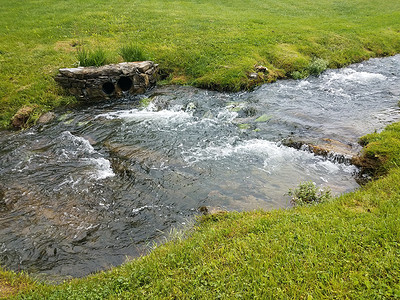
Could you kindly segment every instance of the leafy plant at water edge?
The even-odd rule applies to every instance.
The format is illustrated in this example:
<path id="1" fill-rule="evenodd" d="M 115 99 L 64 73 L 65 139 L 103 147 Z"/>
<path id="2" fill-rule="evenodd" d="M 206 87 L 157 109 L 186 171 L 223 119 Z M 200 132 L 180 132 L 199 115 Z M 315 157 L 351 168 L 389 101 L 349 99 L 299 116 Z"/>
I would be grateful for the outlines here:
<path id="1" fill-rule="evenodd" d="M 314 58 L 311 62 L 307 69 L 310 75 L 318 75 L 327 69 L 328 65 L 328 63 L 326 60 L 319 58 Z"/>
<path id="2" fill-rule="evenodd" d="M 290 74 L 290 75 L 293 79 L 298 80 L 306 78 L 310 75 L 309 74 L 307 71 L 301 71 L 303 72 L 297 71 L 295 71 Z"/>
<path id="3" fill-rule="evenodd" d="M 294 189 L 289 189 L 287 194 L 292 197 L 291 202 L 295 205 L 300 205 L 317 203 L 321 203 L 327 201 L 332 198 L 331 191 L 329 188 L 318 189 L 315 183 L 311 181 L 300 183 L 298 187 Z"/>
<path id="4" fill-rule="evenodd" d="M 101 66 L 107 64 L 108 60 L 108 57 L 106 51 L 100 48 L 97 49 L 93 51 L 89 50 L 86 50 L 85 48 L 81 48 L 77 50 L 77 57 L 79 64 L 79 66 Z"/>
<path id="5" fill-rule="evenodd" d="M 138 45 L 131 43 L 131 44 L 124 46 L 120 49 L 120 54 L 124 60 L 125 61 L 131 62 L 134 61 L 143 61 L 147 60 L 146 56 L 143 51 Z"/>

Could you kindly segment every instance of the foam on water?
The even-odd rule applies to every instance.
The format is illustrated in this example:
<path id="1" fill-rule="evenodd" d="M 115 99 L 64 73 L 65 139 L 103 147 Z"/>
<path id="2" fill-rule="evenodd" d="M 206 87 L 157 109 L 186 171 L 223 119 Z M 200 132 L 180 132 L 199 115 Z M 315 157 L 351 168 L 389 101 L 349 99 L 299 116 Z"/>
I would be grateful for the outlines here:
<path id="1" fill-rule="evenodd" d="M 241 161 L 246 160 L 252 160 L 258 158 L 263 160 L 263 166 L 266 171 L 271 172 L 280 166 L 290 164 L 295 165 L 299 168 L 306 166 L 313 166 L 314 169 L 322 170 L 332 174 L 340 171 L 351 174 L 357 170 L 354 166 L 335 163 L 324 159 L 306 151 L 299 150 L 281 145 L 277 143 L 265 140 L 256 139 L 252 139 L 235 144 L 226 142 L 223 145 L 194 148 L 184 154 L 185 161 L 192 164 L 202 161 L 216 161 L 228 158 L 233 159 L 237 159 Z"/>
<path id="2" fill-rule="evenodd" d="M 64 163 L 68 161 L 79 161 L 83 163 L 83 165 L 90 166 L 92 167 L 91 174 L 88 174 L 89 178 L 97 180 L 101 180 L 107 178 L 115 176 L 115 174 L 112 169 L 110 161 L 105 158 L 97 151 L 93 147 L 88 140 L 82 137 L 76 136 L 69 131 L 65 131 L 59 136 L 60 143 L 65 144 L 60 150 L 55 152 L 59 154 L 58 161 Z M 74 187 L 76 184 L 76 180 L 74 180 Z"/>
<path id="3" fill-rule="evenodd" d="M 116 176 L 111 167 L 110 161 L 102 157 L 98 158 L 90 158 L 89 161 L 95 168 L 95 169 L 94 173 L 90 175 L 90 178 L 97 179 L 95 180 L 100 180 L 111 177 L 112 177 Z"/>
<path id="4" fill-rule="evenodd" d="M 383 81 L 387 77 L 381 74 L 353 70 L 355 69 L 346 68 L 340 71 L 342 72 L 329 72 L 321 77 L 325 81 L 329 83 L 333 82 L 348 83 L 355 84 L 353 83 L 364 84 L 376 82 Z"/>
<path id="5" fill-rule="evenodd" d="M 116 119 L 122 119 L 126 121 L 143 121 L 150 120 L 154 121 L 155 120 L 159 121 L 165 120 L 172 121 L 170 120 L 182 121 L 186 119 L 191 118 L 191 114 L 182 110 L 164 110 L 156 111 L 146 110 L 133 109 L 129 110 L 124 110 L 102 114 L 98 115 L 97 118 Z"/>

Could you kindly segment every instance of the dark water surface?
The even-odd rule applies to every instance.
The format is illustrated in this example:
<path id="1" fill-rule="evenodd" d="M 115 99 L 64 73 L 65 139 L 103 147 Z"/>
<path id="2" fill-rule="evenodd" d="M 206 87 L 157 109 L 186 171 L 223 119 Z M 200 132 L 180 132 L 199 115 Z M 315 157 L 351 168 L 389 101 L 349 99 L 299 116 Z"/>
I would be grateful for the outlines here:
<path id="1" fill-rule="evenodd" d="M 324 138 L 332 139 L 358 149 L 357 141 L 360 136 L 383 128 L 386 124 L 400 119 L 398 103 L 400 99 L 400 55 L 387 58 L 375 59 L 340 70 L 329 70 L 319 77 L 298 81 L 289 80 L 263 86 L 252 92 L 230 94 L 207 91 L 188 87 L 164 87 L 151 91 L 147 96 L 153 100 L 148 107 L 139 108 L 138 98 L 86 107 L 58 114 L 53 122 L 18 133 L 0 132 L 0 264 L 15 270 L 26 270 L 33 273 L 63 276 L 81 276 L 122 263 L 127 258 L 142 254 L 147 245 L 174 227 L 186 222 L 196 214 L 199 207 L 206 205 L 232 210 L 242 210 L 284 208 L 291 206 L 285 193 L 302 181 L 312 180 L 319 186 L 328 186 L 337 194 L 353 190 L 358 186 L 354 178 L 357 169 L 351 165 L 335 163 L 307 152 L 283 146 L 282 141 L 293 138 L 317 143 Z"/>

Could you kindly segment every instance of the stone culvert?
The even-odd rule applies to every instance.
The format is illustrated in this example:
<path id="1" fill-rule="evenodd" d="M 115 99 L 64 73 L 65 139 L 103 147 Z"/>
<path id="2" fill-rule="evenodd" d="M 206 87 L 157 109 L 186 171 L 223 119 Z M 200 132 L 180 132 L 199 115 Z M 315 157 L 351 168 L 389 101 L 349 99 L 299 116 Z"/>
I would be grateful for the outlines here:
<path id="1" fill-rule="evenodd" d="M 141 62 L 128 62 L 97 67 L 64 68 L 59 70 L 59 73 L 54 80 L 78 99 L 88 101 L 98 101 L 125 97 L 129 95 L 134 95 L 143 93 L 148 89 L 156 85 L 158 69 L 158 64 L 155 64 L 151 61 L 145 61 Z"/>

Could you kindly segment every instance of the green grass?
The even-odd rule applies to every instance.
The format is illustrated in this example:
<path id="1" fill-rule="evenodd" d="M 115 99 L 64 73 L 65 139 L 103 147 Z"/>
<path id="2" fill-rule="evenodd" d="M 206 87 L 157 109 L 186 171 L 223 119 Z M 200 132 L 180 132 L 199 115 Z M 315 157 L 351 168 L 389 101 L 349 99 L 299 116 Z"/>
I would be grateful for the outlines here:
<path id="1" fill-rule="evenodd" d="M 120 62 L 119 48 L 134 44 L 162 67 L 165 83 L 181 83 L 223 90 L 237 90 L 261 83 L 248 80 L 247 74 L 254 71 L 254 65 L 264 65 L 272 72 L 262 80 L 269 81 L 286 76 L 301 77 L 318 73 L 326 67 L 339 67 L 371 57 L 400 53 L 400 2 L 396 0 L 382 2 L 361 0 L 351 1 L 204 1 L 138 1 L 130 2 L 117 0 L 57 1 L 0 1 L 0 127 L 7 127 L 11 117 L 20 107 L 37 105 L 36 111 L 44 111 L 76 101 L 62 93 L 53 80 L 58 68 L 78 66 L 77 49 L 108 49 L 110 62 Z M 398 223 L 400 216 L 400 123 L 395 123 L 382 132 L 369 135 L 361 140 L 365 145 L 363 159 L 382 177 L 357 191 L 317 205 L 301 206 L 288 210 L 262 211 L 222 214 L 206 217 L 183 239 L 178 239 L 158 247 L 150 254 L 107 272 L 53 286 L 39 283 L 23 275 L 0 270 L 0 297 L 21 291 L 16 297 L 24 299 L 93 299 L 110 298 L 119 299 L 190 298 L 207 299 L 324 298 L 383 299 L 400 297 L 400 234 Z"/>
<path id="2" fill-rule="evenodd" d="M 362 158 L 367 164 L 371 164 L 375 171 L 375 175 L 381 175 L 386 173 L 392 168 L 396 167 L 400 167 L 400 138 L 399 134 L 400 130 L 400 123 L 395 123 L 386 127 L 384 131 L 380 133 L 375 133 L 369 134 L 361 138 L 360 142 L 364 145 Z"/>
<path id="3" fill-rule="evenodd" d="M 319 204 L 298 206 L 287 210 L 259 211 L 236 213 L 222 213 L 207 216 L 182 238 L 182 236 L 156 248 L 149 254 L 106 272 L 102 272 L 83 279 L 76 279 L 57 286 L 52 286 L 38 283 L 26 287 L 16 297 L 22 299 L 231 299 L 239 298 L 250 299 L 390 299 L 400 298 L 400 168 L 390 163 L 385 176 L 370 183 L 356 191 Z M 400 132 L 398 123 L 388 126 L 384 132 L 367 137 L 379 150 L 378 143 L 385 145 L 392 139 L 400 140 Z M 396 144 L 386 149 L 386 161 L 393 161 L 400 156 L 400 147 Z M 364 151 L 373 153 L 367 146 Z"/>
<path id="4" fill-rule="evenodd" d="M 57 1 L 43 0 L 11 1 L 0 0 L 0 128 L 6 128 L 13 114 L 22 106 L 38 104 L 41 112 L 76 101 L 72 98 L 65 96 L 53 79 L 59 68 L 78 66 L 77 48 L 83 47 L 88 50 L 108 49 L 110 62 L 122 61 L 118 50 L 133 43 L 149 58 L 160 64 L 165 83 L 180 83 L 221 90 L 235 90 L 249 88 L 262 82 L 268 82 L 285 76 L 304 77 L 314 70 L 313 63 L 321 59 L 327 63 L 326 67 L 335 68 L 377 56 L 391 55 L 400 52 L 400 4 L 399 0 L 375 1 L 370 0 L 340 1 L 325 0 L 317 1 L 264 1 L 258 0 L 248 1 L 232 0 L 228 1 L 192 0 L 170 1 L 158 0 L 150 1 L 138 0 L 129 2 L 118 0 Z M 254 71 L 254 65 L 265 65 L 271 73 L 254 80 L 248 79 L 247 75 Z"/>
<path id="5" fill-rule="evenodd" d="M 89 50 L 84 49 L 86 48 L 82 48 L 77 50 L 77 58 L 79 66 L 87 67 L 88 66 L 95 66 L 97 67 L 102 66 L 107 64 L 108 62 L 107 52 L 103 49 L 99 48 L 93 51 Z"/>
<path id="6" fill-rule="evenodd" d="M 140 47 L 134 44 L 130 44 L 123 46 L 120 50 L 120 54 L 124 61 L 130 62 L 139 61 L 143 61 L 148 60 L 147 57 Z"/>

